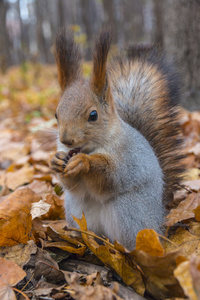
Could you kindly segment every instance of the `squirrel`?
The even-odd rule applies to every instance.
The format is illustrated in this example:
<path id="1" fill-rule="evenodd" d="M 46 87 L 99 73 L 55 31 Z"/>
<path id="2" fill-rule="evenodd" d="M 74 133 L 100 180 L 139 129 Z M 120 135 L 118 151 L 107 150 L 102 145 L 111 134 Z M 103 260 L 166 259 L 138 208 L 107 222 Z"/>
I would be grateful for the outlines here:
<path id="1" fill-rule="evenodd" d="M 118 241 L 131 251 L 135 245 L 135 239 L 138 232 L 143 229 L 150 228 L 160 232 L 164 221 L 166 201 L 170 199 L 173 192 L 177 189 L 181 182 L 184 170 L 179 119 L 179 109 L 176 103 L 178 92 L 174 74 L 170 68 L 160 56 L 156 56 L 153 52 L 143 56 L 140 51 L 129 51 L 128 57 L 117 58 L 107 67 L 107 58 L 111 42 L 111 32 L 103 29 L 96 39 L 93 54 L 93 67 L 90 79 L 84 79 L 81 69 L 82 58 L 79 47 L 75 44 L 72 33 L 62 28 L 57 35 L 55 46 L 55 56 L 58 72 L 58 77 L 61 90 L 61 98 L 58 104 L 55 116 L 58 123 L 57 151 L 50 159 L 50 168 L 57 172 L 65 194 L 65 202 L 66 218 L 69 226 L 78 227 L 72 216 L 80 218 L 84 212 L 89 230 L 109 238 L 111 242 Z"/>

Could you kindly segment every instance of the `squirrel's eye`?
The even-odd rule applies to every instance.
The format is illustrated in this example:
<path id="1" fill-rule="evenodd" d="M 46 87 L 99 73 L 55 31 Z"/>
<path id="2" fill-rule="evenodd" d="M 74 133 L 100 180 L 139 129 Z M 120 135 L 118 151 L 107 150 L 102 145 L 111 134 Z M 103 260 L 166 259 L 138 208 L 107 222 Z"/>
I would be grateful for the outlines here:
<path id="1" fill-rule="evenodd" d="M 55 117 L 57 121 L 57 114 L 55 112 Z"/>
<path id="2" fill-rule="evenodd" d="M 98 115 L 96 110 L 93 110 L 90 114 L 88 121 L 91 122 L 92 121 L 96 121 L 98 119 Z"/>

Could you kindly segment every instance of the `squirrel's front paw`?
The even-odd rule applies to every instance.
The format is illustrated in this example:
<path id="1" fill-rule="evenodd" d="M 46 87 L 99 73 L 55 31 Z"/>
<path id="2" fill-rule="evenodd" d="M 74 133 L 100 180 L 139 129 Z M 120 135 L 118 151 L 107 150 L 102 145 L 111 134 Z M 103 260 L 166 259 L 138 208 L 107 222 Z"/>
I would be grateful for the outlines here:
<path id="1" fill-rule="evenodd" d="M 63 172 L 63 173 L 66 177 L 71 176 L 75 176 L 79 174 L 80 173 L 87 173 L 89 172 L 90 164 L 90 159 L 89 155 L 83 154 L 84 153 L 79 153 L 71 158 L 65 168 Z"/>
<path id="2" fill-rule="evenodd" d="M 63 172 L 64 169 L 66 165 L 66 153 L 62 151 L 60 151 L 56 153 L 51 156 L 49 161 L 49 165 L 52 170 L 58 172 Z"/>

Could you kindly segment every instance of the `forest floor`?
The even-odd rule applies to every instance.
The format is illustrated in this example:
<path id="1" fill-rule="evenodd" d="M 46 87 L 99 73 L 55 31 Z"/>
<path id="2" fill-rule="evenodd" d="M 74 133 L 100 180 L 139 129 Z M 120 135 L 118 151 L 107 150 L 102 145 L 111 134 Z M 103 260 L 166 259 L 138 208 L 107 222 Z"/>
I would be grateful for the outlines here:
<path id="1" fill-rule="evenodd" d="M 181 122 L 187 156 L 187 179 L 184 183 L 181 190 L 175 193 L 165 224 L 166 232 L 165 236 L 161 236 L 151 229 L 145 229 L 138 233 L 136 240 L 136 248 L 130 252 L 117 242 L 112 245 L 106 237 L 98 237 L 92 232 L 87 230 L 87 224 L 83 214 L 82 219 L 75 219 L 81 230 L 74 230 L 68 227 L 64 218 L 63 195 L 56 176 L 49 170 L 48 163 L 49 156 L 56 151 L 56 145 L 55 134 L 57 125 L 54 116 L 59 97 L 59 88 L 57 82 L 56 66 L 42 66 L 38 64 L 25 64 L 20 67 L 13 67 L 4 75 L 0 77 L 0 201 L 0 299 L 134 299 L 182 299 L 186 296 L 190 299 L 200 299 L 200 147 L 200 112 L 190 113 L 183 109 Z M 90 71 L 90 63 L 85 63 L 84 72 L 87 77 Z"/>

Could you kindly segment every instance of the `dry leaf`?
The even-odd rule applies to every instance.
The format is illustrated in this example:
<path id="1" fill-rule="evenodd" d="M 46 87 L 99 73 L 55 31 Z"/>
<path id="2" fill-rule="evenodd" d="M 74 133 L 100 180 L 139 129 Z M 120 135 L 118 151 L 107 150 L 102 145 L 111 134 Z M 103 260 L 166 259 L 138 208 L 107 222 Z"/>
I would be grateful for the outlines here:
<path id="1" fill-rule="evenodd" d="M 65 282 L 65 278 L 62 272 L 62 271 L 59 270 L 59 267 L 57 263 L 50 255 L 47 251 L 43 250 L 38 248 L 37 255 L 36 253 L 35 260 L 36 258 L 35 265 L 35 274 L 36 278 L 40 279 L 42 275 L 43 276 L 44 276 L 48 282 L 51 282 L 55 284 L 58 282 L 62 281 L 63 283 Z"/>
<path id="2" fill-rule="evenodd" d="M 0 248 L 0 257 L 2 257 L 9 260 L 14 262 L 21 267 L 22 267 L 29 262 L 31 254 L 35 254 L 37 250 L 37 246 L 35 244 L 33 240 L 31 240 L 26 243 L 28 244 L 20 244 L 10 247 L 6 247 Z"/>
<path id="3" fill-rule="evenodd" d="M 12 246 L 20 243 L 24 244 L 31 238 L 32 218 L 30 214 L 31 204 L 40 200 L 40 196 L 39 196 L 28 188 L 22 188 L 24 189 L 19 189 L 14 192 L 4 199 L 0 206 L 0 246 L 4 247 L 7 246 Z"/>
<path id="4" fill-rule="evenodd" d="M 167 226 L 171 226 L 180 221 L 185 220 L 192 218 L 196 217 L 195 216 L 194 210 L 200 205 L 200 192 L 198 193 L 191 193 L 185 200 L 180 203 L 176 209 L 172 209 L 166 218 L 167 218 L 166 224 Z"/>
<path id="5" fill-rule="evenodd" d="M 154 230 L 150 229 L 143 229 L 145 230 L 141 230 L 137 235 L 136 240 L 136 250 L 140 250 L 144 251 L 149 254 L 153 256 L 163 256 L 164 254 L 164 250 L 160 242 L 159 238 L 157 234 Z"/>
<path id="6" fill-rule="evenodd" d="M 133 260 L 135 260 L 141 268 L 143 272 L 143 276 L 145 281 L 146 287 L 146 292 L 152 295 L 154 299 L 163 299 L 175 297 L 183 297 L 183 293 L 181 288 L 175 278 L 173 273 L 176 267 L 176 260 L 180 255 L 180 251 L 175 251 L 167 254 L 161 257 L 152 256 L 142 251 L 137 250 L 133 250 L 130 254 Z"/>
<path id="7" fill-rule="evenodd" d="M 41 201 L 32 204 L 32 207 L 30 212 L 32 216 L 32 220 L 36 218 L 37 217 L 39 217 L 46 214 L 49 210 L 51 206 L 51 205 L 47 203 L 42 200 L 39 200 Z"/>
<path id="8" fill-rule="evenodd" d="M 25 183 L 29 183 L 33 179 L 34 171 L 33 167 L 29 166 L 31 165 L 26 164 L 21 168 L 20 169 L 13 172 L 7 172 L 6 177 L 6 184 L 9 189 L 14 190 L 18 187 L 24 185 Z"/>
<path id="9" fill-rule="evenodd" d="M 1 257 L 0 258 L 0 267 L 1 265 L 0 272 L 0 299 L 5 300 L 9 299 L 10 300 L 16 299 L 15 295 L 12 289 L 12 286 L 14 286 L 23 279 L 26 275 L 25 271 L 24 271 L 16 264 L 15 263 Z"/>
<path id="10" fill-rule="evenodd" d="M 105 245 L 99 245 L 89 233 L 94 234 L 88 231 L 89 234 L 85 233 L 82 233 L 82 237 L 85 243 L 92 252 L 108 267 L 114 270 L 122 279 L 124 283 L 132 287 L 138 294 L 143 295 L 145 290 L 143 281 L 141 276 L 141 272 L 138 270 L 137 266 L 133 261 L 131 267 L 128 263 L 126 256 L 118 251 L 114 249 L 114 245 L 109 246 L 106 242 Z M 87 227 L 86 219 L 83 213 L 82 219 L 74 218 L 81 230 L 86 231 Z"/>
<path id="11" fill-rule="evenodd" d="M 33 191 L 38 194 L 42 197 L 43 196 L 45 197 L 47 193 L 51 193 L 52 191 L 52 187 L 44 181 L 35 180 L 28 185 L 26 186 L 28 187 Z"/>
<path id="12" fill-rule="evenodd" d="M 72 295 L 72 296 L 74 299 L 81 300 L 100 300 L 111 299 L 122 300 L 116 293 L 115 291 L 103 286 L 98 284 L 94 286 L 83 286 L 79 284 L 79 278 L 77 274 L 73 274 L 69 280 L 68 278 L 68 282 L 70 285 L 70 290 L 67 291 Z M 116 288 L 115 288 L 116 290 L 118 289 Z"/>
<path id="13" fill-rule="evenodd" d="M 185 227 L 181 227 L 177 228 L 174 234 L 170 236 L 170 240 L 172 243 L 164 241 L 163 243 L 165 251 L 166 252 L 168 252 L 173 251 L 178 249 L 182 251 L 181 252 L 185 257 L 190 258 L 193 253 L 197 254 L 195 255 L 200 255 L 200 224 L 196 222 L 191 222 L 187 225 L 186 229 Z"/>
<path id="14" fill-rule="evenodd" d="M 194 290 L 193 286 L 192 279 L 190 271 L 190 261 L 185 261 L 178 265 L 178 266 L 174 271 L 174 275 L 178 280 L 180 284 L 184 291 L 185 295 L 189 297 L 189 299 L 194 300 L 198 300 L 198 298 Z"/>
<path id="15" fill-rule="evenodd" d="M 44 241 L 43 242 L 43 246 L 46 247 L 54 247 L 59 248 L 65 251 L 67 251 L 71 253 L 75 253 L 80 255 L 83 256 L 85 252 L 86 248 L 86 246 L 81 242 L 77 238 L 77 234 L 74 236 L 72 231 L 67 231 L 62 228 L 67 226 L 66 225 L 66 221 L 62 222 L 56 221 L 58 222 L 49 222 L 43 226 L 46 228 L 46 234 L 51 238 L 52 242 Z"/>
<path id="16" fill-rule="evenodd" d="M 45 202 L 51 205 L 51 206 L 48 212 L 44 215 L 43 215 L 42 219 L 55 220 L 61 219 L 65 219 L 64 201 L 64 200 L 59 198 L 59 197 L 54 194 L 49 194 L 51 195 L 47 195 L 45 199 Z"/>

